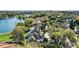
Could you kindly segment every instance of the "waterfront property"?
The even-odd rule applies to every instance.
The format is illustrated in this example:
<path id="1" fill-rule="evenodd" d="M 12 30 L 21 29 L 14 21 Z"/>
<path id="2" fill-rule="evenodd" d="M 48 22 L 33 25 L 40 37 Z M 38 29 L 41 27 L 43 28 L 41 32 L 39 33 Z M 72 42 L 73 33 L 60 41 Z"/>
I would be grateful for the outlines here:
<path id="1" fill-rule="evenodd" d="M 62 11 L 33 11 L 29 12 L 25 11 L 26 12 L 17 11 L 11 12 L 7 11 L 9 12 L 0 12 L 0 43 L 5 42 L 3 43 L 11 44 L 15 44 L 16 46 L 23 47 L 28 47 L 30 44 L 30 47 L 35 47 L 33 46 L 37 47 L 50 48 L 68 48 L 79 47 L 78 44 L 79 46 L 79 17 L 76 16 L 79 16 L 79 14 L 78 14 L 79 12 L 76 14 L 75 11 L 67 11 L 69 12 L 65 11 L 64 12 Z"/>

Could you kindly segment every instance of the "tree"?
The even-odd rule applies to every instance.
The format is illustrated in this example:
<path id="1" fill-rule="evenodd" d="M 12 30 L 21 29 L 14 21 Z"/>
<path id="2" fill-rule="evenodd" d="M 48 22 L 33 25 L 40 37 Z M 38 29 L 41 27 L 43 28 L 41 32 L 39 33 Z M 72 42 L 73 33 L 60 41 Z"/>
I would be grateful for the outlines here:
<path id="1" fill-rule="evenodd" d="M 48 16 L 43 16 L 43 21 L 47 21 L 48 20 Z"/>
<path id="2" fill-rule="evenodd" d="M 75 19 L 76 24 L 79 25 L 79 17 L 78 15 Z"/>
<path id="3" fill-rule="evenodd" d="M 13 31 L 11 34 L 12 34 L 12 39 L 15 41 L 22 41 L 24 39 L 24 35 L 26 30 L 26 27 L 22 26 L 17 26 Z"/>
<path id="4" fill-rule="evenodd" d="M 74 30 L 75 24 L 76 23 L 72 20 L 70 23 L 70 27 L 73 31 Z"/>
<path id="5" fill-rule="evenodd" d="M 19 22 L 19 24 L 18 22 L 16 26 L 24 26 L 26 25 L 22 22 Z"/>
<path id="6" fill-rule="evenodd" d="M 77 35 L 75 34 L 76 33 L 71 30 L 67 29 L 63 31 L 63 37 L 67 37 L 71 40 L 69 41 L 76 42 L 77 40 Z"/>
<path id="7" fill-rule="evenodd" d="M 66 46 L 68 47 L 68 45 L 66 44 L 67 37 L 70 42 L 70 44 L 72 44 L 72 42 L 76 44 L 76 42 L 78 38 L 77 35 L 75 34 L 76 33 L 69 29 L 65 29 L 65 30 L 54 31 L 54 32 L 52 32 L 51 36 L 53 40 L 55 40 L 55 44 L 57 44 L 61 46 L 61 44 L 65 47 Z M 69 42 L 67 42 L 69 44 Z M 60 43 L 62 43 L 60 44 Z"/>
<path id="8" fill-rule="evenodd" d="M 28 25 L 32 24 L 33 20 L 33 18 L 26 18 L 25 21 L 25 26 L 30 26 Z"/>

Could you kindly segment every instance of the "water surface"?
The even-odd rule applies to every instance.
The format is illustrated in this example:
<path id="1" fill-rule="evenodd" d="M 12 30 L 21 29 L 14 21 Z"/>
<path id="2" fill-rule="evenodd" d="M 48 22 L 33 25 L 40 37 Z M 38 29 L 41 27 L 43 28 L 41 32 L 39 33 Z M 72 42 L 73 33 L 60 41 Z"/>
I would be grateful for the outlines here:
<path id="1" fill-rule="evenodd" d="M 17 18 L 13 18 L 15 17 L 11 18 L 0 18 L 0 33 L 4 33 L 13 31 L 13 30 L 16 26 L 17 23 L 21 21 Z"/>

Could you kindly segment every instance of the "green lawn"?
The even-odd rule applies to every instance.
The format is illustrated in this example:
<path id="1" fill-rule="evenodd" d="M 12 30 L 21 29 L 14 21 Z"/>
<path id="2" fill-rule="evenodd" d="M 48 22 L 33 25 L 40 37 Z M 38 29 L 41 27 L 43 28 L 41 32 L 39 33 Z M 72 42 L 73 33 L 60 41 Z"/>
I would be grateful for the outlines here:
<path id="1" fill-rule="evenodd" d="M 4 34 L 0 34 L 0 42 L 5 42 L 11 40 L 9 39 L 10 37 L 10 33 L 2 33 Z"/>

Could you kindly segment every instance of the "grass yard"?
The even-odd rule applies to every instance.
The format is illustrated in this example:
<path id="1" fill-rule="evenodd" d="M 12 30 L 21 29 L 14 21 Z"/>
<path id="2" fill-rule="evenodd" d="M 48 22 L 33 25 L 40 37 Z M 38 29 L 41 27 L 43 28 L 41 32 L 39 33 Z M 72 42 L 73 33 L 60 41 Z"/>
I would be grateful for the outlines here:
<path id="1" fill-rule="evenodd" d="M 4 34 L 0 34 L 0 42 L 5 42 L 11 40 L 9 39 L 10 37 L 10 33 L 2 33 Z"/>

